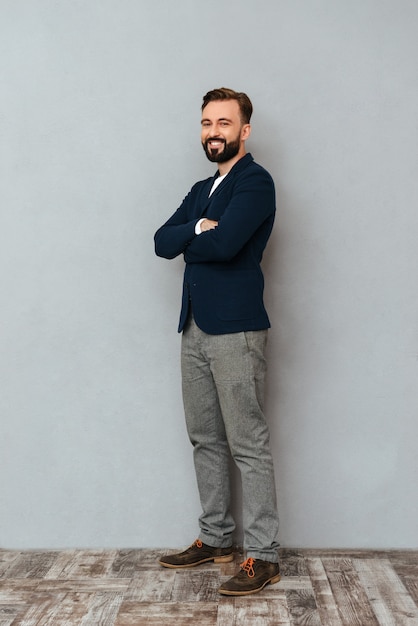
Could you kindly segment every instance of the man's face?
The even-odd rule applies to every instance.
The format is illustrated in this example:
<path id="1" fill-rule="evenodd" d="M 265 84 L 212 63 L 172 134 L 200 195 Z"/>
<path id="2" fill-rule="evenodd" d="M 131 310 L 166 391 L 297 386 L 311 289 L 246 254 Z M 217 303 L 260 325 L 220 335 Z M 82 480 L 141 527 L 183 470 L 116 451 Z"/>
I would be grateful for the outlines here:
<path id="1" fill-rule="evenodd" d="M 213 162 L 224 163 L 232 159 L 244 150 L 244 141 L 249 133 L 249 124 L 243 124 L 241 119 L 239 105 L 236 100 L 221 100 L 209 102 L 202 112 L 201 131 L 201 137 L 202 145 L 209 160 Z"/>

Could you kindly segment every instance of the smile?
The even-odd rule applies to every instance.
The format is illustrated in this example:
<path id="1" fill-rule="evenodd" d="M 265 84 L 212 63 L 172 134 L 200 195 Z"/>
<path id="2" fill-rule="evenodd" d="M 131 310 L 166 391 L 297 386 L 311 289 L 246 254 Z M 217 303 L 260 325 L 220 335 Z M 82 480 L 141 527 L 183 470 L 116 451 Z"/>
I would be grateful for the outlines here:
<path id="1" fill-rule="evenodd" d="M 223 147 L 225 143 L 225 140 L 221 139 L 212 139 L 206 141 L 206 145 L 213 149 L 219 149 Z"/>

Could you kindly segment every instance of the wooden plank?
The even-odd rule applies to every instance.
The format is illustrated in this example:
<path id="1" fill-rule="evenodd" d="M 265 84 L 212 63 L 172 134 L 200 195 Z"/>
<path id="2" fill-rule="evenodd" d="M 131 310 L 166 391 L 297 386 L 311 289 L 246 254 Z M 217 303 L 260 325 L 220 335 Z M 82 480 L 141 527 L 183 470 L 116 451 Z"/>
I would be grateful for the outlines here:
<path id="1" fill-rule="evenodd" d="M 281 578 L 280 582 L 278 584 L 282 591 L 289 590 L 307 590 L 312 591 L 312 584 L 311 580 L 309 576 L 286 576 Z M 276 594 L 276 585 L 270 586 L 269 585 L 264 588 L 263 593 L 267 592 L 271 592 L 273 589 Z"/>
<path id="2" fill-rule="evenodd" d="M 367 559 L 394 558 L 398 555 L 403 555 L 408 552 L 418 554 L 418 550 L 379 550 L 357 549 L 326 549 L 322 548 L 318 549 L 310 548 L 304 548 L 295 552 L 302 554 L 304 558 L 312 557 L 332 559 L 345 558 L 346 560 L 361 559 Z M 289 549 L 284 549 L 285 554 Z M 281 549 L 279 553 L 283 550 Z"/>
<path id="3" fill-rule="evenodd" d="M 244 625 L 253 626 L 289 626 L 294 623 L 290 619 L 285 597 L 281 600 L 273 599 L 260 599 L 259 594 L 254 594 L 254 596 L 221 598 L 219 602 L 216 626 L 240 626 Z M 195 624 L 200 624 L 197 620 Z"/>
<path id="4" fill-rule="evenodd" d="M 7 578 L 43 578 L 52 566 L 58 556 L 58 552 L 42 551 L 31 551 L 29 552 L 21 552 L 18 556 L 7 569 Z"/>
<path id="5" fill-rule="evenodd" d="M 4 578 L 4 577 L 8 576 L 8 571 L 10 567 L 21 555 L 21 553 L 16 551 L 10 551 L 0 550 L 0 579 Z"/>
<path id="6" fill-rule="evenodd" d="M 220 598 L 218 606 L 216 626 L 236 626 L 237 623 L 235 617 L 235 606 L 233 598 Z"/>
<path id="7" fill-rule="evenodd" d="M 123 602 L 115 622 L 115 626 L 167 626 L 177 624 L 181 626 L 216 626 L 217 618 L 217 605 L 214 603 L 195 602 L 191 603 L 142 603 L 127 601 Z"/>
<path id="8" fill-rule="evenodd" d="M 87 612 L 81 621 L 79 626 L 113 626 L 123 600 L 123 594 L 117 593 L 96 593 L 91 596 Z"/>
<path id="9" fill-rule="evenodd" d="M 97 578 L 106 576 L 111 569 L 114 560 L 116 555 L 116 551 L 96 550 L 74 550 L 62 552 L 57 558 L 55 563 L 50 569 L 46 576 L 50 578 L 64 579 L 91 578 Z"/>
<path id="10" fill-rule="evenodd" d="M 145 602 L 153 602 L 157 603 L 168 602 L 171 600 L 174 581 L 176 574 L 176 570 L 170 569 L 165 569 L 161 567 L 158 571 L 153 570 L 141 572 L 131 580 L 129 587 L 125 595 L 126 601 Z"/>
<path id="11" fill-rule="evenodd" d="M 27 609 L 27 605 L 14 605 L 0 604 L 0 626 L 9 626 L 18 618 L 20 614 L 24 613 Z M 14 623 L 17 624 L 17 621 Z"/>
<path id="12" fill-rule="evenodd" d="M 17 611 L 23 614 L 22 624 L 32 625 L 51 624 L 51 626 L 59 626 L 61 619 L 63 624 L 69 625 L 80 624 L 87 626 L 95 625 L 113 626 L 117 613 L 129 584 L 129 579 L 81 579 L 69 581 L 65 580 L 42 580 L 21 580 L 8 581 L 10 587 L 23 585 L 24 591 L 19 588 L 8 592 L 11 597 L 7 597 L 7 601 L 14 601 Z M 26 605 L 16 605 L 16 601 L 25 601 Z M 4 589 L 0 595 L 3 603 L 4 595 Z M 32 583 L 33 589 L 29 587 L 28 582 Z M 108 590 L 113 587 L 113 591 Z M 101 591 L 104 587 L 105 591 Z"/>
<path id="13" fill-rule="evenodd" d="M 111 566 L 109 573 L 112 577 L 129 578 L 134 576 L 135 572 L 144 568 L 144 566 L 151 566 L 151 560 L 153 566 L 155 561 L 155 551 L 152 551 L 152 555 L 150 559 L 150 551 L 138 550 L 130 550 L 119 550 L 116 554 Z"/>
<path id="14" fill-rule="evenodd" d="M 418 607 L 418 579 L 414 579 L 408 578 L 404 581 L 404 585 L 417 607 Z"/>
<path id="15" fill-rule="evenodd" d="M 286 596 L 289 613 L 291 617 L 291 622 L 292 626 L 321 626 L 321 618 L 316 604 L 315 597 L 312 590 L 308 590 L 292 590 L 286 591 Z"/>
<path id="16" fill-rule="evenodd" d="M 65 594 L 50 595 L 42 594 L 43 595 L 37 599 L 34 595 L 32 598 L 31 604 L 28 609 L 23 615 L 19 623 L 19 626 L 39 626 L 47 624 L 50 617 L 57 613 L 57 609 L 64 600 Z"/>
<path id="17" fill-rule="evenodd" d="M 148 569 L 161 569 L 162 567 L 158 562 L 161 556 L 181 551 L 186 548 L 180 548 L 176 550 L 170 549 L 141 549 L 137 551 L 138 553 L 136 556 L 137 565 L 136 569 Z"/>
<path id="18" fill-rule="evenodd" d="M 86 578 L 80 579 L 61 579 L 53 580 L 45 579 L 37 582 L 35 593 L 59 593 L 76 592 L 93 594 L 102 593 L 119 593 L 123 594 L 128 590 L 131 580 L 127 579 L 95 578 L 91 579 Z"/>
<path id="19" fill-rule="evenodd" d="M 342 626 L 339 611 L 336 603 L 324 568 L 321 559 L 317 557 L 308 557 L 306 560 L 307 569 L 309 573 L 315 599 L 322 625 L 338 626 Z"/>
<path id="20" fill-rule="evenodd" d="M 0 603 L 2 604 L 8 601 L 8 598 L 17 598 L 22 595 L 22 596 L 33 593 L 39 585 L 39 579 L 28 579 L 23 578 L 19 579 L 6 579 L 0 582 Z"/>
<path id="21" fill-rule="evenodd" d="M 385 558 L 389 560 L 392 565 L 410 567 L 412 572 L 416 575 L 418 575 L 418 551 L 414 550 L 406 550 L 401 552 L 392 552 L 384 553 L 381 558 Z"/>
<path id="22" fill-rule="evenodd" d="M 357 573 L 353 566 L 351 559 L 343 558 L 327 558 L 322 558 L 322 560 L 336 604 L 338 608 L 341 620 L 344 626 L 379 626 L 379 625 L 368 599 L 367 595 L 363 589 Z"/>
<path id="23" fill-rule="evenodd" d="M 389 559 L 381 559 L 365 560 L 355 559 L 354 564 L 359 576 L 359 578 L 369 598 L 374 611 L 380 623 L 390 626 L 417 626 L 418 622 L 418 609 L 391 565 Z"/>
<path id="24" fill-rule="evenodd" d="M 415 551 L 411 551 L 395 555 L 389 558 L 389 560 L 394 570 L 413 599 L 416 605 L 418 606 L 418 553 Z"/>
<path id="25" fill-rule="evenodd" d="M 292 550 L 286 549 L 282 549 L 279 551 L 280 569 L 282 577 L 291 576 L 293 577 L 298 576 L 307 576 L 308 573 L 305 561 L 305 556 L 303 552 Z"/>
<path id="26" fill-rule="evenodd" d="M 172 600 L 178 602 L 216 602 L 220 599 L 218 590 L 220 586 L 220 581 L 219 572 L 215 570 L 200 569 L 198 570 L 193 569 L 191 570 L 180 570 L 176 571 L 172 593 Z"/>
<path id="27" fill-rule="evenodd" d="M 78 550 L 64 550 L 58 553 L 56 560 L 52 564 L 50 568 L 46 573 L 44 577 L 46 579 L 50 579 L 67 578 L 67 570 L 70 571 L 74 561 L 78 560 Z"/>

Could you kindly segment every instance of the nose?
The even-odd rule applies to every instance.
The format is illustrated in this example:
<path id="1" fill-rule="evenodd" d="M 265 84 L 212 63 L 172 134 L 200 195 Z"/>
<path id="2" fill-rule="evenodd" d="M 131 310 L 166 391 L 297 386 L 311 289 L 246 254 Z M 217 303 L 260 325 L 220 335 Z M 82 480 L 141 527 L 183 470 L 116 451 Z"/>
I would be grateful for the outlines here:
<path id="1" fill-rule="evenodd" d="M 215 125 L 211 127 L 209 134 L 210 137 L 217 137 L 221 134 L 218 126 Z"/>

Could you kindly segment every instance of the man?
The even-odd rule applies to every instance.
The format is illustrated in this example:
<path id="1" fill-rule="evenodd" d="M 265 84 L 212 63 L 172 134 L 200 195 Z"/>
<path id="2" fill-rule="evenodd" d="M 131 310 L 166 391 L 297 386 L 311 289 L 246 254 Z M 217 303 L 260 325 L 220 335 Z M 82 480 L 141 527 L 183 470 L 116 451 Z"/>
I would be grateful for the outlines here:
<path id="1" fill-rule="evenodd" d="M 233 561 L 232 536 L 235 526 L 230 509 L 229 454 L 242 473 L 244 545 L 247 557 L 238 574 L 222 585 L 218 592 L 227 595 L 243 595 L 259 592 L 266 584 L 280 581 L 278 558 L 278 521 L 273 464 L 269 446 L 269 434 L 263 410 L 264 381 L 266 368 L 264 353 L 270 324 L 263 302 L 264 279 L 260 266 L 262 255 L 272 229 L 275 213 L 275 190 L 271 176 L 246 153 L 245 142 L 250 135 L 251 102 L 246 94 L 222 88 L 208 92 L 202 101 L 201 140 L 207 158 L 219 166 L 215 176 L 195 184 L 176 212 L 155 234 L 156 255 L 171 259 L 182 253 L 186 262 L 179 330 L 182 334 L 181 360 L 183 400 L 188 434 L 194 449 L 195 468 L 202 509 L 199 538 L 184 552 L 162 557 L 159 562 L 163 567 L 176 568 L 191 567 L 209 561 L 217 563 Z"/>

